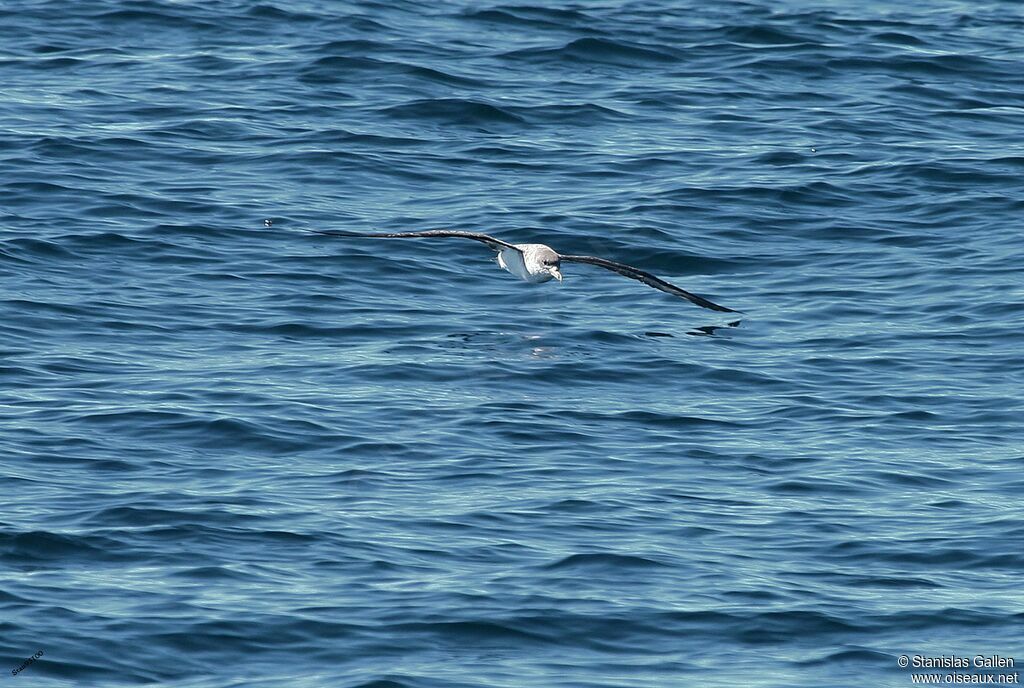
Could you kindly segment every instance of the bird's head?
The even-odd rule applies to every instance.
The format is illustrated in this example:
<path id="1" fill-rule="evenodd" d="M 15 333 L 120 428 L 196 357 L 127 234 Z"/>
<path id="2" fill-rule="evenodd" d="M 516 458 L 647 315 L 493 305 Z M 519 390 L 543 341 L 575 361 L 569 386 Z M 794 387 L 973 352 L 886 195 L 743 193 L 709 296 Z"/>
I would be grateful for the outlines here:
<path id="1" fill-rule="evenodd" d="M 552 250 L 546 250 L 539 256 L 542 269 L 560 282 L 562 281 L 562 275 L 560 271 L 560 256 Z"/>

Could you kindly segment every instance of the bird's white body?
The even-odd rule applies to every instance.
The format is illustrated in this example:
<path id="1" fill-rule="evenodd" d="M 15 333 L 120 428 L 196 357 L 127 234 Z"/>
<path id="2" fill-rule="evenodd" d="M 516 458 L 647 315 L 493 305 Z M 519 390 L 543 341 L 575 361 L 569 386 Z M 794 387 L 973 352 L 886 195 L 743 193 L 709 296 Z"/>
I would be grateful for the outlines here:
<path id="1" fill-rule="evenodd" d="M 496 255 L 499 266 L 519 278 L 532 283 L 543 283 L 555 278 L 556 276 L 549 267 L 543 264 L 542 259 L 553 254 L 558 255 L 549 247 L 542 244 L 516 244 L 514 249 L 510 248 L 503 249 Z"/>

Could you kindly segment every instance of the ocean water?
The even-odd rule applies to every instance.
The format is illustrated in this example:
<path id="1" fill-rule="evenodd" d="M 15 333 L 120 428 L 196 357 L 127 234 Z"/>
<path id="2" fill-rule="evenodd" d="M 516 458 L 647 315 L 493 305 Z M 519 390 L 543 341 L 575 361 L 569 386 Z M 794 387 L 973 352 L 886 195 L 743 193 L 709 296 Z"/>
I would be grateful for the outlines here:
<path id="1" fill-rule="evenodd" d="M 442 2 L 5 0 L 0 9 L 0 429 L 0 654 L 5 680 L 33 686 L 496 688 L 719 686 L 911 686 L 898 657 L 1003 656 L 1024 662 L 1024 237 L 1024 5 L 1006 0 L 891 2 L 718 1 Z M 743 313 L 717 314 L 590 265 L 564 265 L 565 283 L 526 284 L 499 270 L 486 246 L 456 239 L 368 240 L 315 237 L 304 230 L 393 231 L 455 228 L 628 262 Z"/>

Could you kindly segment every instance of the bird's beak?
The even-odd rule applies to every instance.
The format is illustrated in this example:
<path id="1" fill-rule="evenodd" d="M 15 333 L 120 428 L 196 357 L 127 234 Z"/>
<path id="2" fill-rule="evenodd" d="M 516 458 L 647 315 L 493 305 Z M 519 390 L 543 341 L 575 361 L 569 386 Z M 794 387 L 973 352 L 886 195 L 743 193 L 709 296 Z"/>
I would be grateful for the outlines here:
<path id="1" fill-rule="evenodd" d="M 552 268 L 551 270 L 551 274 L 560 282 L 561 282 L 563 278 L 561 273 L 559 269 L 557 268 Z"/>

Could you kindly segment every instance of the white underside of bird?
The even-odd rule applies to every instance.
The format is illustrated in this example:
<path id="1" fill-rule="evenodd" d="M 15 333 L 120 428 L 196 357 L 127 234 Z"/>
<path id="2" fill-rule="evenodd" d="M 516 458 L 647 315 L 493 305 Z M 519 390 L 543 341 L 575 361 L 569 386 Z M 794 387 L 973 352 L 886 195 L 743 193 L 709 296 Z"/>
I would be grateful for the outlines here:
<path id="1" fill-rule="evenodd" d="M 542 244 L 517 244 L 512 248 L 507 248 L 498 252 L 497 261 L 500 267 L 519 278 L 531 283 L 542 283 L 554 279 L 563 280 L 557 265 L 545 264 L 545 259 L 558 255 L 549 247 Z"/>

